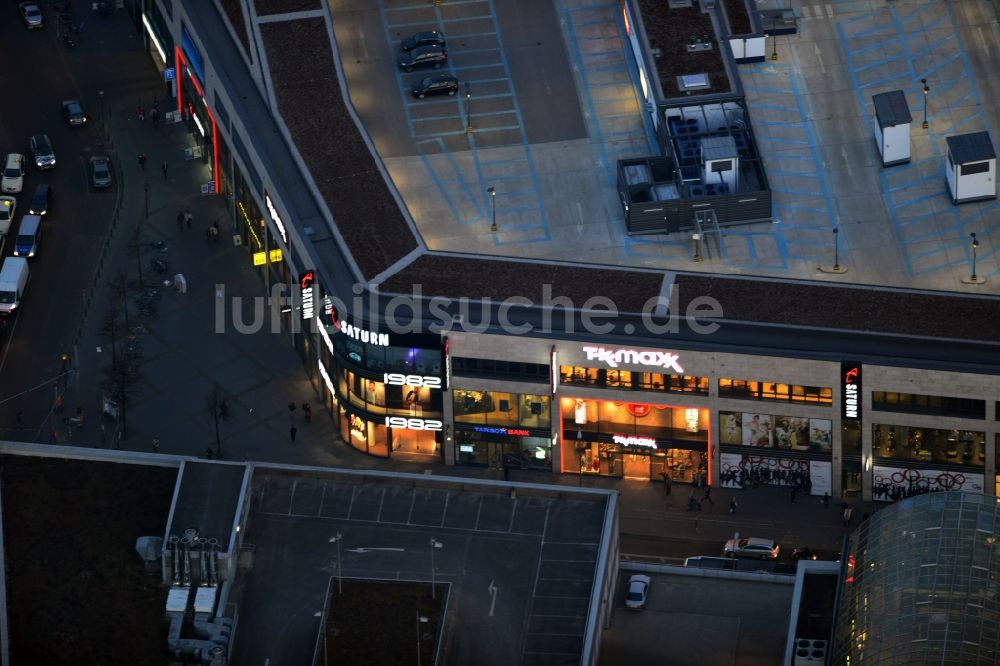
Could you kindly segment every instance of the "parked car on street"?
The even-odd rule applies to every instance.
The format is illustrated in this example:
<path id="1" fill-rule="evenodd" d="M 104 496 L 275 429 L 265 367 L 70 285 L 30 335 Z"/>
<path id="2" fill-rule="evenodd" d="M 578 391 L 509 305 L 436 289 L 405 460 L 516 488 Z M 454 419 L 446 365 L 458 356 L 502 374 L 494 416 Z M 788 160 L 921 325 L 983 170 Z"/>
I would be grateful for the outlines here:
<path id="1" fill-rule="evenodd" d="M 4 193 L 20 193 L 23 187 L 24 165 L 24 155 L 16 153 L 11 153 L 6 156 L 4 171 L 0 180 L 0 189 Z"/>
<path id="2" fill-rule="evenodd" d="M 29 29 L 43 28 L 43 15 L 37 3 L 33 2 L 21 2 L 18 6 L 20 16 L 25 26 Z"/>
<path id="3" fill-rule="evenodd" d="M 56 158 L 48 136 L 44 134 L 40 134 L 30 137 L 30 147 L 36 166 L 40 170 L 53 169 L 56 165 Z"/>
<path id="4" fill-rule="evenodd" d="M 102 189 L 110 187 L 112 183 L 112 178 L 109 161 L 106 156 L 92 156 L 90 160 L 91 183 L 95 188 Z"/>
<path id="5" fill-rule="evenodd" d="M 416 48 L 422 46 L 439 46 L 443 48 L 446 46 L 446 39 L 444 34 L 436 30 L 418 32 L 407 38 L 401 41 L 401 46 L 403 51 L 411 51 Z"/>
<path id="6" fill-rule="evenodd" d="M 454 76 L 447 74 L 423 78 L 411 91 L 414 97 L 422 99 L 429 95 L 439 95 L 446 94 L 450 96 L 455 95 L 459 88 L 458 80 Z"/>
<path id="7" fill-rule="evenodd" d="M 731 557 L 754 557 L 762 559 L 777 559 L 780 550 L 780 546 L 775 541 L 767 539 L 751 537 L 742 537 L 736 542 L 732 539 L 727 540 L 723 549 L 723 555 Z"/>
<path id="8" fill-rule="evenodd" d="M 423 67 L 427 66 L 439 68 L 447 62 L 447 52 L 443 47 L 430 45 L 432 46 L 421 46 L 409 51 L 403 53 L 398 56 L 397 61 L 398 66 L 406 72 L 410 72 L 416 67 Z"/>
<path id="9" fill-rule="evenodd" d="M 88 119 L 82 108 L 81 103 L 77 100 L 65 100 L 62 104 L 64 114 L 70 126 L 82 126 L 86 124 Z"/>
<path id="10" fill-rule="evenodd" d="M 53 193 L 53 188 L 47 184 L 38 184 L 34 190 L 29 207 L 29 214 L 42 215 L 46 215 L 51 204 L 51 200 Z"/>
<path id="11" fill-rule="evenodd" d="M 651 583 L 651 578 L 645 575 L 635 574 L 630 577 L 625 604 L 626 609 L 635 610 L 640 610 L 645 607 L 648 597 L 649 590 Z"/>
<path id="12" fill-rule="evenodd" d="M 4 196 L 0 198 L 0 236 L 4 236 L 8 233 L 16 212 L 17 203 L 14 197 Z"/>

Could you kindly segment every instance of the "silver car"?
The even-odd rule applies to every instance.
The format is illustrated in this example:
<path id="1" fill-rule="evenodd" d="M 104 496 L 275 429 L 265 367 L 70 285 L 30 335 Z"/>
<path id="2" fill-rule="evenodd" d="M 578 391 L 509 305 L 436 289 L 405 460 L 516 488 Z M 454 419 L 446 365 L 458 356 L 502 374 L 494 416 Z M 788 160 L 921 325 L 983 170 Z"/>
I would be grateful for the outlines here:
<path id="1" fill-rule="evenodd" d="M 94 156 L 90 158 L 91 182 L 93 187 L 101 189 L 110 187 L 112 183 L 112 178 L 109 161 L 106 156 Z"/>
<path id="2" fill-rule="evenodd" d="M 742 537 L 736 542 L 732 539 L 727 540 L 723 549 L 723 555 L 730 557 L 747 557 L 765 559 L 777 559 L 780 550 L 780 546 L 775 541 L 767 539 L 751 537 Z"/>
<path id="3" fill-rule="evenodd" d="M 30 147 L 36 166 L 40 170 L 53 169 L 56 165 L 56 158 L 48 136 L 44 134 L 35 135 L 30 138 Z"/>
<path id="4" fill-rule="evenodd" d="M 648 576 L 640 574 L 630 576 L 628 590 L 626 596 L 625 605 L 626 609 L 633 610 L 640 610 L 644 608 L 648 598 L 648 594 L 652 579 Z"/>
<path id="5" fill-rule="evenodd" d="M 43 15 L 40 8 L 36 2 L 21 2 L 18 6 L 20 15 L 23 23 L 28 29 L 43 28 Z"/>

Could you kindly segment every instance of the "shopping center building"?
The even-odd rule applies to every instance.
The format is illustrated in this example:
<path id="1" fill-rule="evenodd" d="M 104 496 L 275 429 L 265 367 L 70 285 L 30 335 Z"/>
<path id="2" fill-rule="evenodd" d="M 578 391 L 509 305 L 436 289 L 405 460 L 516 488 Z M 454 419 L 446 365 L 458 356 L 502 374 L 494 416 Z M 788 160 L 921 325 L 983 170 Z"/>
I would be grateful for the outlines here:
<path id="1" fill-rule="evenodd" d="M 342 436 L 330 447 L 350 446 L 376 457 L 534 470 L 543 475 L 585 475 L 742 488 L 757 484 L 795 486 L 806 492 L 889 501 L 942 488 L 1000 495 L 1000 297 L 716 275 L 435 251 L 428 247 L 347 98 L 326 3 L 146 0 L 137 22 L 177 104 L 174 120 L 184 123 L 216 177 L 203 188 L 228 200 L 234 231 L 270 294 L 279 298 L 283 321 Z M 274 14 L 285 3 L 293 13 Z"/>

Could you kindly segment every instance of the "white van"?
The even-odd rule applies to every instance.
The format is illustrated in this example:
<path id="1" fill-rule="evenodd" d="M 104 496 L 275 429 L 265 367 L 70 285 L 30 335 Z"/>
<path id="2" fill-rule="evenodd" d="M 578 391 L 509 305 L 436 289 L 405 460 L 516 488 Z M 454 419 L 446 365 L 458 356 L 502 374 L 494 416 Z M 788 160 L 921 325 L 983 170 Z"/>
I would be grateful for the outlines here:
<path id="1" fill-rule="evenodd" d="M 0 273 L 0 315 L 9 315 L 19 306 L 24 294 L 29 275 L 28 261 L 22 257 L 9 257 L 4 260 Z"/>
<path id="2" fill-rule="evenodd" d="M 23 257 L 34 257 L 39 249 L 42 230 L 41 224 L 42 218 L 38 215 L 25 215 L 22 220 L 15 239 L 13 255 Z"/>

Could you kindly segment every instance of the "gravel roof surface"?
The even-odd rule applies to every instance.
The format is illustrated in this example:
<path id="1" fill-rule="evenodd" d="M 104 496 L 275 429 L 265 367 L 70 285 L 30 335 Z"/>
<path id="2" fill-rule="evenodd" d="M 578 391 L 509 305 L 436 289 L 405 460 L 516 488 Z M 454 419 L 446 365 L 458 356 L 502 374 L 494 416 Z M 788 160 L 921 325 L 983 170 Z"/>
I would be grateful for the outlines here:
<path id="1" fill-rule="evenodd" d="M 481 259 L 428 254 L 422 256 L 380 286 L 381 292 L 409 294 L 414 284 L 420 284 L 424 297 L 443 296 L 475 299 L 487 297 L 496 301 L 517 296 L 527 298 L 536 304 L 543 303 L 543 284 L 551 285 L 551 297 L 568 296 L 575 306 L 582 306 L 590 297 L 603 296 L 611 299 L 619 312 L 641 312 L 648 299 L 659 296 L 663 281 L 663 274 L 655 272 L 639 272 L 609 269 L 553 265 L 504 260 Z"/>
<path id="2" fill-rule="evenodd" d="M 366 278 L 377 275 L 417 247 L 417 242 L 360 132 L 345 107 L 339 85 L 325 20 L 317 18 L 259 24 L 279 110 L 351 254 Z"/>
<path id="3" fill-rule="evenodd" d="M 248 37 L 243 13 L 241 0 L 218 0 L 221 6 L 224 11 L 224 15 L 228 20 L 243 47 L 245 55 L 249 55 L 250 53 Z"/>
<path id="4" fill-rule="evenodd" d="M 688 303 L 697 296 L 711 296 L 722 304 L 724 319 L 750 322 L 771 323 L 908 335 L 962 339 L 989 342 L 1000 342 L 1000 299 L 984 297 L 967 297 L 949 294 L 936 295 L 911 292 L 793 283 L 765 280 L 679 274 L 674 283 L 678 290 L 680 311 L 685 311 Z"/>
<path id="5" fill-rule="evenodd" d="M 752 25 L 746 3 L 746 0 L 723 0 L 722 6 L 727 17 L 731 34 L 736 35 L 743 35 L 752 33 Z"/>
<path id="6" fill-rule="evenodd" d="M 255 0 L 256 12 L 258 16 L 288 13 L 300 11 L 318 10 L 322 8 L 320 0 Z"/>
<path id="7" fill-rule="evenodd" d="M 709 16 L 702 12 L 697 1 L 689 8 L 669 8 L 666 0 L 637 0 L 646 36 L 651 49 L 659 49 L 660 55 L 655 59 L 663 93 L 668 97 L 676 97 L 685 94 L 678 86 L 676 76 L 703 73 L 708 75 L 710 88 L 697 91 L 699 95 L 725 93 L 733 90 L 722 58 L 712 22 Z M 689 53 L 685 47 L 692 36 L 697 38 L 706 37 L 714 46 L 712 50 Z"/>

